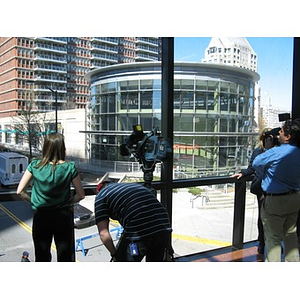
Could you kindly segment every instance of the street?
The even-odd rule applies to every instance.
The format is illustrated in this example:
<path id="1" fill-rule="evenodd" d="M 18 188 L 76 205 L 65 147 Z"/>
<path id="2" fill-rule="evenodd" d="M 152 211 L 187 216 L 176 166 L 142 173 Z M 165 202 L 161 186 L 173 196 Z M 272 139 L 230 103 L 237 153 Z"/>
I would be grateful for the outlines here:
<path id="1" fill-rule="evenodd" d="M 233 214 L 233 208 L 199 208 L 196 204 L 191 202 L 190 197 L 186 191 L 173 194 L 174 205 L 173 206 L 173 223 L 172 244 L 175 252 L 175 256 L 181 256 L 230 245 L 232 238 Z M 34 251 L 31 233 L 32 219 L 32 211 L 30 205 L 21 199 L 20 201 L 0 202 L 0 262 L 20 262 L 23 251 L 29 251 L 29 260 L 34 261 Z M 82 249 L 78 244 L 76 250 L 76 262 L 109 262 L 110 256 L 108 252 L 101 242 L 99 236 L 88 237 L 97 233 L 97 227 L 95 225 L 81 229 L 75 229 L 75 239 L 86 238 L 81 245 L 85 249 L 83 254 Z M 244 241 L 256 240 L 257 235 L 257 230 L 256 226 L 257 218 L 257 208 L 253 205 L 246 209 L 245 220 L 245 234 Z M 80 202 L 84 206 L 93 211 L 94 200 L 94 196 L 88 196 Z M 56 261 L 56 249 L 54 244 L 51 249 L 52 253 L 52 261 Z M 111 222 L 111 229 L 117 228 L 118 224 Z M 114 238 L 116 234 L 115 230 L 112 234 Z M 252 197 L 249 201 L 253 201 Z"/>
<path id="2" fill-rule="evenodd" d="M 21 259 L 23 251 L 29 252 L 29 260 L 34 261 L 34 249 L 32 239 L 32 217 L 33 213 L 29 204 L 24 201 L 14 201 L 10 202 L 4 202 L 0 203 L 0 262 L 19 262 Z M 99 237 L 84 241 L 84 247 L 87 247 L 89 255 L 84 256 L 79 246 L 76 252 L 76 259 L 78 262 L 83 261 L 110 261 L 110 256 L 109 254 L 102 244 Z M 92 226 L 84 229 L 75 229 L 75 239 L 98 232 L 96 226 Z M 51 251 L 52 257 L 52 261 L 57 261 L 56 254 L 56 249 L 54 244 L 52 244 Z"/>
<path id="3" fill-rule="evenodd" d="M 0 261 L 4 261 L 13 262 L 20 261 L 23 251 L 27 251 L 33 255 L 33 245 L 31 235 L 32 213 L 29 204 L 24 201 L 13 201 L 11 202 L 4 202 L 0 203 Z"/>

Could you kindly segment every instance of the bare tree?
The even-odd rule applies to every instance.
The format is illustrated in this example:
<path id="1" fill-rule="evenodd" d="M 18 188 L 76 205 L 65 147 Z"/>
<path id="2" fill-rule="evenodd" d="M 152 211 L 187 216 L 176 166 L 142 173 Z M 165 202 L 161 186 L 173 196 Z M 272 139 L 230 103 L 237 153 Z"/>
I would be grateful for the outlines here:
<path id="1" fill-rule="evenodd" d="M 27 143 L 29 148 L 29 159 L 31 160 L 33 156 L 33 148 L 41 152 L 41 150 L 45 135 L 52 131 L 55 126 L 53 119 L 49 119 L 46 113 L 41 113 L 35 108 L 34 101 L 30 100 L 31 101 L 26 102 L 26 106 L 21 109 L 19 117 L 13 117 L 11 128 L 16 134 L 17 138 L 21 139 Z"/>

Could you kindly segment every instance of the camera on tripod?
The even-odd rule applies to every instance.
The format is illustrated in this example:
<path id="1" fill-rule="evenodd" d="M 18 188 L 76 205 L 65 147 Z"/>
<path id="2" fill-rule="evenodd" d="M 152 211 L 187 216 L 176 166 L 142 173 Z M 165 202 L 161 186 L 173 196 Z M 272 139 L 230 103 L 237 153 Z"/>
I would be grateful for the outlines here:
<path id="1" fill-rule="evenodd" d="M 122 156 L 128 156 L 132 155 L 137 158 L 140 163 L 145 164 L 152 164 L 158 162 L 163 162 L 168 156 L 172 151 L 172 146 L 171 141 L 160 136 L 160 132 L 156 129 L 153 130 L 149 133 L 144 133 L 142 125 L 138 124 L 133 126 L 133 131 L 131 135 L 125 139 L 125 143 L 120 146 L 120 152 Z"/>
<path id="2" fill-rule="evenodd" d="M 151 183 L 153 179 L 153 173 L 156 163 L 165 161 L 169 155 L 172 151 L 172 142 L 168 139 L 161 137 L 157 129 L 152 130 L 150 133 L 144 133 L 142 126 L 139 124 L 133 126 L 133 131 L 131 135 L 125 139 L 125 143 L 120 146 L 120 152 L 122 156 L 128 156 L 133 155 L 138 161 L 142 166 L 143 175 L 144 181 L 146 186 L 156 193 L 151 187 Z"/>

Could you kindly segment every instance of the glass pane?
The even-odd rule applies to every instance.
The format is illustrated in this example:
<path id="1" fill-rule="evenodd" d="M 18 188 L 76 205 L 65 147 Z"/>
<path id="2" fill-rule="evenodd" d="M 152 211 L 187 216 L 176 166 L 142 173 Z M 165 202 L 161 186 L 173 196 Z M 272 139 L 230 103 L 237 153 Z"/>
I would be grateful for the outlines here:
<path id="1" fill-rule="evenodd" d="M 130 80 L 128 83 L 127 89 L 130 90 L 138 90 L 138 81 L 136 80 Z"/>
<path id="2" fill-rule="evenodd" d="M 188 80 L 181 80 L 181 89 L 186 90 L 194 90 L 194 81 L 192 80 L 186 79 Z"/>
<path id="3" fill-rule="evenodd" d="M 253 51 L 247 61 L 243 48 L 226 46 L 225 52 L 217 46 L 209 47 L 211 38 L 175 38 L 175 61 L 195 61 L 203 63 L 216 64 L 211 70 L 195 74 L 195 80 L 194 101 L 194 117 L 189 119 L 194 123 L 195 136 L 187 138 L 176 136 L 174 140 L 174 173 L 176 178 L 187 178 L 226 174 L 247 167 L 250 155 L 255 145 L 255 139 L 252 132 L 259 132 L 260 126 L 266 126 L 268 120 L 266 112 L 271 112 L 276 120 L 278 112 L 290 111 L 291 103 L 293 38 L 246 38 Z M 231 244 L 232 236 L 234 185 L 227 184 L 222 186 L 204 187 L 200 186 L 197 194 L 193 195 L 186 189 L 174 191 L 173 220 L 174 237 L 173 246 L 175 251 L 181 251 L 187 254 L 198 252 Z M 246 201 L 244 241 L 252 241 L 257 239 L 257 216 L 258 210 L 256 197 L 247 190 Z M 181 115 L 175 114 L 174 119 L 175 130 L 179 130 L 182 125 L 180 119 L 189 114 L 183 108 L 188 107 L 187 102 L 183 103 L 184 96 L 187 89 L 183 88 L 185 79 L 181 77 L 181 81 L 177 80 L 174 101 L 175 109 L 181 110 Z M 213 136 L 196 136 L 202 132 L 213 133 Z M 258 80 L 248 80 L 246 74 L 254 77 L 258 74 Z M 229 70 L 236 70 L 236 76 L 231 75 Z M 280 90 L 281 82 L 285 85 L 284 91 Z M 278 127 L 275 123 L 267 127 Z M 184 243 L 183 239 L 188 237 L 189 241 Z M 226 136 L 230 132 L 235 136 Z M 241 38 L 234 38 L 236 43 Z M 183 243 L 187 248 L 182 250 Z M 225 38 L 228 43 L 231 38 Z M 194 149 L 188 149 L 191 144 Z M 249 62 L 249 69 L 245 64 Z M 230 69 L 224 65 L 231 65 Z M 264 124 L 258 120 L 264 120 Z M 224 233 L 219 235 L 220 230 Z"/>
<path id="4" fill-rule="evenodd" d="M 144 91 L 140 93 L 141 109 L 152 109 L 153 94 L 152 90 L 151 92 L 149 92 Z"/>
<path id="5" fill-rule="evenodd" d="M 204 92 L 196 92 L 195 95 L 195 107 L 197 111 L 197 109 L 200 110 L 205 110 L 206 108 L 206 93 Z"/>
<path id="6" fill-rule="evenodd" d="M 152 90 L 153 88 L 153 80 L 149 79 L 151 80 L 141 80 L 140 85 L 140 89 L 143 90 Z"/>
<path id="7" fill-rule="evenodd" d="M 231 187 L 227 192 L 224 185 L 218 188 L 206 186 L 201 186 L 190 188 L 173 190 L 173 231 L 172 235 L 173 239 L 173 247 L 176 254 L 180 256 L 185 255 L 198 253 L 231 245 L 232 238 L 233 210 L 233 193 Z M 222 209 L 218 208 L 219 203 L 226 203 L 227 209 Z M 180 174 L 180 169 L 177 170 Z"/>
<path id="8" fill-rule="evenodd" d="M 222 38 L 224 46 L 216 40 L 210 45 L 212 38 L 175 38 L 175 46 L 174 50 L 176 71 L 174 75 L 174 98 L 167 101 L 174 101 L 174 178 L 193 178 L 211 176 L 227 175 L 248 166 L 249 155 L 256 144 L 255 134 L 261 126 L 267 125 L 266 111 L 277 118 L 276 107 L 289 110 L 291 105 L 292 47 L 292 38 L 253 38 Z M 157 71 L 161 67 L 156 64 L 154 68 L 142 69 L 141 65 L 128 64 L 128 68 L 123 67 L 117 75 L 117 66 L 113 67 L 115 73 L 109 75 L 112 83 L 97 78 L 92 86 L 92 101 L 90 107 L 90 115 L 91 128 L 112 131 L 106 138 L 110 145 L 104 150 L 101 144 L 101 137 L 92 139 L 91 148 L 91 157 L 111 161 L 113 166 L 119 164 L 119 160 L 130 160 L 119 155 L 118 147 L 123 137 L 122 131 L 132 132 L 132 125 L 141 124 L 145 130 L 151 130 L 153 125 L 161 128 L 161 80 Z M 173 216 L 175 241 L 174 246 L 176 253 L 176 243 L 186 244 L 185 255 L 196 249 L 208 249 L 230 244 L 232 239 L 232 223 L 234 186 L 228 185 L 197 187 L 201 190 L 189 192 L 189 188 L 174 192 L 174 209 Z M 250 218 L 251 214 L 256 215 L 255 199 L 246 193 L 253 208 L 246 207 L 246 220 L 245 239 L 256 237 L 255 227 L 256 217 Z M 127 170 L 133 170 L 129 162 Z M 120 132 L 115 136 L 114 128 Z M 176 63 L 183 60 L 184 64 Z"/>

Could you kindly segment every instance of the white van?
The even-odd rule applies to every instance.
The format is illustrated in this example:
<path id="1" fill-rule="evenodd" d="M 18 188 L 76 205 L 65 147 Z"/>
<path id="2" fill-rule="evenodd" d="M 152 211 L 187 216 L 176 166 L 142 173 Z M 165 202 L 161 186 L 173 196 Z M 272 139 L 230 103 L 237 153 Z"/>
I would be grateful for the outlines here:
<path id="1" fill-rule="evenodd" d="M 0 183 L 4 186 L 17 185 L 21 179 L 28 165 L 28 159 L 26 156 L 13 152 L 0 152 Z"/>

